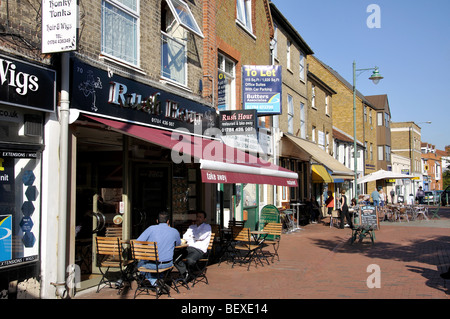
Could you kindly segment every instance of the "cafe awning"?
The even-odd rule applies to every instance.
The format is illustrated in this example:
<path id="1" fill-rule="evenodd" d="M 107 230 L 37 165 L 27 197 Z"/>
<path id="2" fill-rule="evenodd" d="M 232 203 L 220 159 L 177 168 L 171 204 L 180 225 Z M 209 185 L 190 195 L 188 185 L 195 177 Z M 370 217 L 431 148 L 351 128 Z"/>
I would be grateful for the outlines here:
<path id="1" fill-rule="evenodd" d="M 283 135 L 282 139 L 284 143 L 289 143 L 299 148 L 310 155 L 312 162 L 324 165 L 327 169 L 331 171 L 331 176 L 340 176 L 339 179 L 346 175 L 346 179 L 354 179 L 354 172 L 341 163 L 326 152 L 317 146 L 317 144 L 311 142 L 300 138 L 288 135 Z"/>
<path id="2" fill-rule="evenodd" d="M 312 166 L 311 164 L 312 174 L 312 179 L 313 183 L 333 183 L 334 181 L 333 179 L 324 166 L 319 164 L 313 164 Z"/>
<path id="3" fill-rule="evenodd" d="M 122 133 L 160 146 L 172 150 L 171 156 L 174 163 L 191 162 L 192 157 L 196 163 L 200 163 L 201 174 L 203 183 L 238 183 L 261 184 L 269 184 L 282 186 L 297 187 L 298 174 L 257 157 L 229 146 L 216 139 L 212 139 L 200 136 L 195 136 L 182 132 L 165 130 L 136 124 L 92 116 L 85 116 Z"/>

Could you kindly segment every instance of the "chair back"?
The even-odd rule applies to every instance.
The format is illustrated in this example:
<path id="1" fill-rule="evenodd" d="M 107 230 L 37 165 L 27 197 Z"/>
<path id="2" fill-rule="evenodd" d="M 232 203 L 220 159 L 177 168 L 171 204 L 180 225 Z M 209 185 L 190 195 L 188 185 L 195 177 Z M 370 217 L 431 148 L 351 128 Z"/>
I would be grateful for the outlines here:
<path id="1" fill-rule="evenodd" d="M 229 220 L 228 224 L 228 228 L 232 228 L 233 226 L 244 227 L 245 221 L 239 221 L 233 220 Z"/>
<path id="2" fill-rule="evenodd" d="M 208 246 L 208 250 L 209 252 L 212 248 L 214 243 L 215 234 L 213 231 L 211 234 L 210 241 Z"/>
<path id="3" fill-rule="evenodd" d="M 236 227 L 237 226 L 233 227 L 233 240 L 238 241 L 245 242 L 249 242 L 251 241 L 250 236 L 250 228 Z"/>
<path id="4" fill-rule="evenodd" d="M 269 233 L 269 235 L 276 236 L 274 237 L 278 238 L 281 236 L 282 232 L 282 225 L 281 223 L 277 223 L 269 222 L 271 223 L 267 223 L 264 227 L 263 230 Z"/>
<path id="5" fill-rule="evenodd" d="M 135 260 L 144 260 L 156 262 L 159 262 L 157 243 L 155 242 L 139 241 L 135 240 L 131 240 L 132 254 L 132 258 Z"/>
<path id="6" fill-rule="evenodd" d="M 105 232 L 105 236 L 108 237 L 117 237 L 122 238 L 122 227 L 107 227 Z"/>
<path id="7" fill-rule="evenodd" d="M 96 236 L 96 244 L 97 254 L 101 255 L 112 256 L 118 256 L 120 257 L 122 252 L 120 244 L 120 238 L 118 237 L 104 237 Z"/>

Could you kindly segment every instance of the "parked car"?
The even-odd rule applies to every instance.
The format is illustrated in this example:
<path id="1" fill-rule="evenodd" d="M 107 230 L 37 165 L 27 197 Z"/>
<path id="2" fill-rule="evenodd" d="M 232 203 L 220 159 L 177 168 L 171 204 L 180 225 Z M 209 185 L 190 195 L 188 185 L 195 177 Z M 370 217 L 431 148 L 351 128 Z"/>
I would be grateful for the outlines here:
<path id="1" fill-rule="evenodd" d="M 450 186 L 447 186 L 445 190 L 444 190 L 440 196 L 441 201 L 441 205 L 444 206 L 448 205 L 450 200 Z"/>
<path id="2" fill-rule="evenodd" d="M 436 201 L 435 191 L 425 191 L 424 202 L 425 203 L 429 205 L 433 205 L 437 202 Z"/>

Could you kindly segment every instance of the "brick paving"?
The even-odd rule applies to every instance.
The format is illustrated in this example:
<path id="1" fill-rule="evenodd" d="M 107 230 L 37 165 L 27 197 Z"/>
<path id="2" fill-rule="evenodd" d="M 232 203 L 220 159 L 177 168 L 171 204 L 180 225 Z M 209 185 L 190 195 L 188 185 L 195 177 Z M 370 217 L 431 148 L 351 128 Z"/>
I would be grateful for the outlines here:
<path id="1" fill-rule="evenodd" d="M 180 294 L 172 290 L 170 299 L 187 299 L 191 300 L 208 299 L 252 300 L 271 299 L 396 299 L 446 300 L 450 299 L 450 280 L 444 280 L 438 275 L 447 270 L 450 265 L 450 207 L 440 210 L 441 219 L 437 220 L 397 223 L 383 222 L 380 230 L 376 231 L 376 240 L 373 246 L 368 239 L 350 246 L 351 230 L 332 228 L 323 224 L 312 224 L 303 226 L 301 231 L 282 235 L 279 253 L 281 259 L 263 267 L 252 265 L 249 271 L 243 266 L 232 266 L 226 263 L 209 265 L 208 272 L 209 285 L 201 283 L 190 289 L 181 288 Z M 134 289 L 118 295 L 116 289 L 104 288 L 98 294 L 92 289 L 78 292 L 74 299 L 133 299 Z M 371 265 L 379 268 L 381 288 L 368 288 L 368 277 L 374 277 L 373 271 L 367 268 Z M 154 299 L 154 296 L 140 295 L 137 299 Z M 160 300 L 169 299 L 169 296 L 162 296 Z M 370 285 L 376 281 L 369 280 Z"/>

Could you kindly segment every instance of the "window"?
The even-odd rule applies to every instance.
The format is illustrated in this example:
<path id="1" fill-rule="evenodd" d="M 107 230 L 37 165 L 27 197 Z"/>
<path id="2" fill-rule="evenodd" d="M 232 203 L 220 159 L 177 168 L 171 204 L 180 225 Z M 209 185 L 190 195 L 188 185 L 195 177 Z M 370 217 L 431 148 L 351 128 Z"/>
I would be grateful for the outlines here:
<path id="1" fill-rule="evenodd" d="M 388 113 L 384 113 L 385 117 L 385 125 L 388 129 L 390 126 L 390 117 Z"/>
<path id="2" fill-rule="evenodd" d="M 378 114 L 377 112 L 377 124 L 378 126 L 382 126 L 384 122 L 383 119 L 383 113 L 379 112 Z"/>
<path id="3" fill-rule="evenodd" d="M 240 24 L 246 29 L 250 32 L 252 32 L 252 27 L 251 6 L 251 0 L 238 0 L 236 1 L 237 9 L 237 19 Z"/>
<path id="4" fill-rule="evenodd" d="M 289 69 L 291 68 L 291 43 L 288 39 L 287 44 L 287 50 L 286 48 L 287 57 L 286 68 Z"/>
<path id="5" fill-rule="evenodd" d="M 385 148 L 385 158 L 387 162 L 390 162 L 391 160 L 391 147 L 386 145 Z"/>
<path id="6" fill-rule="evenodd" d="M 329 95 L 326 94 L 325 97 L 325 114 L 328 115 L 329 115 L 329 104 L 328 106 L 329 100 Z"/>
<path id="7" fill-rule="evenodd" d="M 293 98 L 292 96 L 288 94 L 288 133 L 289 133 L 293 134 L 294 128 L 294 111 L 293 102 Z"/>
<path id="8" fill-rule="evenodd" d="M 170 80 L 185 86 L 187 85 L 187 36 L 186 32 L 191 32 L 201 37 L 204 37 L 194 18 L 187 4 L 181 0 L 167 0 L 162 3 L 161 32 L 161 74 L 163 78 Z"/>
<path id="9" fill-rule="evenodd" d="M 318 133 L 318 145 L 321 149 L 325 150 L 325 136 L 324 132 L 319 130 Z"/>
<path id="10" fill-rule="evenodd" d="M 370 143 L 370 159 L 372 162 L 373 158 L 373 145 L 374 144 Z"/>
<path id="11" fill-rule="evenodd" d="M 271 41 L 272 62 L 272 64 L 274 64 L 276 59 L 278 59 L 278 35 L 277 37 L 278 32 L 278 28 L 276 24 L 274 22 L 274 36 L 272 40 Z"/>
<path id="12" fill-rule="evenodd" d="M 219 72 L 218 105 L 219 110 L 232 110 L 236 109 L 236 102 L 235 98 L 236 94 L 235 83 L 235 64 L 233 61 L 221 54 L 218 54 L 218 66 Z"/>
<path id="13" fill-rule="evenodd" d="M 330 136 L 329 132 L 326 132 L 326 141 L 325 139 L 326 145 L 326 151 L 328 154 L 329 150 L 330 140 Z"/>
<path id="14" fill-rule="evenodd" d="M 312 134 L 311 138 L 312 142 L 315 142 L 316 140 L 316 136 L 315 138 L 316 132 L 316 127 L 314 126 L 312 126 Z"/>
<path id="15" fill-rule="evenodd" d="M 187 30 L 203 38 L 204 37 L 199 27 L 188 6 L 184 1 L 180 0 L 165 0 L 169 7 L 178 24 Z"/>
<path id="16" fill-rule="evenodd" d="M 312 108 L 315 108 L 315 87 L 316 86 L 312 85 L 312 91 L 311 100 L 311 104 Z"/>
<path id="17" fill-rule="evenodd" d="M 299 62 L 300 70 L 299 72 L 300 80 L 305 81 L 305 56 L 301 51 L 300 54 L 300 60 Z"/>
<path id="18" fill-rule="evenodd" d="M 378 146 L 378 159 L 379 161 L 383 161 L 384 159 L 384 147 L 382 146 Z"/>
<path id="19" fill-rule="evenodd" d="M 365 105 L 364 110 L 364 122 L 367 122 L 367 108 Z"/>
<path id="20" fill-rule="evenodd" d="M 305 112 L 304 103 L 300 103 L 300 130 L 301 138 L 306 138 L 306 123 Z"/>
<path id="21" fill-rule="evenodd" d="M 104 0 L 102 3 L 101 40 L 101 53 L 123 62 L 137 66 L 139 63 L 139 32 L 138 28 L 139 24 L 139 19 L 138 0 Z"/>

